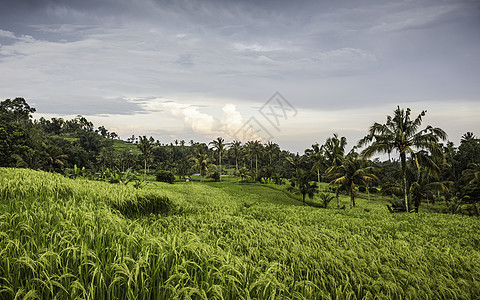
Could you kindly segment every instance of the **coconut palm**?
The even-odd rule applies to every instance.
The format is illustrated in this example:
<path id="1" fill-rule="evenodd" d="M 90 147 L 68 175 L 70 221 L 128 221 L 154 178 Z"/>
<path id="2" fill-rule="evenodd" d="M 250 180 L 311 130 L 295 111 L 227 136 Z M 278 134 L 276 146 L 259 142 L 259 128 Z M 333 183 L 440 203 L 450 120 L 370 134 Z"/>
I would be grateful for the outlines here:
<path id="1" fill-rule="evenodd" d="M 368 158 L 378 153 L 390 154 L 394 151 L 399 153 L 401 163 L 402 179 L 402 186 L 403 190 L 405 207 L 408 213 L 408 203 L 407 170 L 407 156 L 413 157 L 418 150 L 427 150 L 433 157 L 444 156 L 438 141 L 446 139 L 447 135 L 442 129 L 429 126 L 421 130 L 418 130 L 427 111 L 422 111 L 413 121 L 410 117 L 411 111 L 408 107 L 405 111 L 398 106 L 393 116 L 387 116 L 387 120 L 385 124 L 374 123 L 370 128 L 368 134 L 364 138 L 359 141 L 358 146 L 361 147 L 368 145 L 368 147 L 363 150 L 361 154 L 363 158 Z"/>
<path id="2" fill-rule="evenodd" d="M 347 141 L 345 137 L 338 138 L 338 134 L 334 133 L 333 136 L 328 138 L 323 146 L 322 145 L 324 152 L 326 167 L 336 167 L 340 166 L 343 162 L 345 154 L 345 148 L 347 144 Z M 338 185 L 336 188 L 337 208 L 340 208 L 340 203 Z"/>
<path id="3" fill-rule="evenodd" d="M 139 136 L 138 142 L 137 146 L 141 152 L 144 163 L 144 180 L 146 180 L 147 169 L 147 165 L 150 161 L 152 158 L 153 143 L 152 138 L 149 139 L 145 136 Z"/>
<path id="4" fill-rule="evenodd" d="M 306 204 L 305 200 L 307 195 L 311 200 L 317 191 L 316 183 L 315 182 L 311 183 L 312 172 L 309 170 L 298 169 L 297 174 L 295 180 L 298 193 L 302 194 L 303 205 L 305 206 Z"/>
<path id="5" fill-rule="evenodd" d="M 229 144 L 226 144 L 223 138 L 219 137 L 216 139 L 209 143 L 209 145 L 213 145 L 213 149 L 218 153 L 219 169 L 219 179 L 221 182 L 222 168 L 222 155 L 226 148 L 226 146 Z"/>
<path id="6" fill-rule="evenodd" d="M 297 154 L 293 156 L 290 156 L 286 157 L 287 162 L 295 168 L 295 171 L 297 175 L 301 166 L 304 162 L 305 160 L 305 156 L 300 156 L 297 151 Z"/>
<path id="7" fill-rule="evenodd" d="M 230 150 L 232 151 L 235 158 L 235 175 L 238 183 L 239 170 L 238 167 L 238 159 L 240 156 L 242 149 L 241 142 L 239 141 L 233 141 L 231 144 Z"/>
<path id="8" fill-rule="evenodd" d="M 469 182 L 469 184 L 476 184 L 480 183 L 480 163 L 470 163 L 467 167 L 469 168 L 465 170 L 462 173 L 462 175 L 466 177 Z"/>
<path id="9" fill-rule="evenodd" d="M 273 142 L 269 141 L 268 141 L 266 145 L 265 146 L 265 150 L 267 155 L 269 159 L 269 165 L 272 165 L 274 159 L 280 152 L 281 151 L 279 145 Z"/>
<path id="10" fill-rule="evenodd" d="M 320 191 L 320 184 L 321 180 L 320 171 L 322 169 L 326 166 L 326 163 L 324 154 L 323 147 L 316 143 L 317 144 L 313 144 L 311 149 L 309 149 L 305 150 L 305 153 L 310 161 L 313 162 L 312 170 L 315 170 L 317 174 L 317 178 L 319 193 Z"/>
<path id="11" fill-rule="evenodd" d="M 202 182 L 204 181 L 204 177 L 208 172 L 209 174 L 209 167 L 215 167 L 215 165 L 211 163 L 210 156 L 205 152 L 201 151 L 197 151 L 196 155 L 190 158 L 190 160 L 194 162 L 194 163 L 193 167 L 197 167 L 200 169 L 200 173 Z"/>
<path id="12" fill-rule="evenodd" d="M 375 174 L 373 174 L 373 167 L 365 166 L 365 162 L 360 159 L 353 149 L 345 158 L 340 166 L 332 166 L 327 169 L 327 176 L 333 180 L 329 183 L 339 185 L 339 189 L 347 192 L 350 196 L 350 208 L 352 209 L 355 205 L 355 200 L 356 188 L 359 184 L 363 185 L 367 185 L 367 183 L 378 180 Z"/>
<path id="13" fill-rule="evenodd" d="M 419 207 L 422 200 L 426 198 L 428 209 L 430 203 L 429 199 L 433 199 L 434 195 L 441 192 L 445 194 L 449 194 L 449 187 L 454 183 L 450 181 L 443 181 L 445 182 L 438 181 L 438 175 L 431 172 L 428 168 L 422 167 L 417 172 L 415 180 L 410 184 L 409 191 L 411 195 L 411 198 L 414 204 L 415 212 L 418 212 Z"/>
<path id="14" fill-rule="evenodd" d="M 246 143 L 247 150 L 249 153 L 251 159 L 255 158 L 255 180 L 258 176 L 258 158 L 261 154 L 262 153 L 263 145 L 257 140 L 253 141 L 250 141 Z"/>

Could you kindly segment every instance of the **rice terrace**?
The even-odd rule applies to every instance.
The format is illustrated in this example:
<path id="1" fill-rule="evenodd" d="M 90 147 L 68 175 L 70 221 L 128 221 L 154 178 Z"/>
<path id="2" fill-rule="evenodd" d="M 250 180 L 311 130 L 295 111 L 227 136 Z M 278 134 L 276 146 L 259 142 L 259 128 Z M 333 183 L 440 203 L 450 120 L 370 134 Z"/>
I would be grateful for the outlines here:
<path id="1" fill-rule="evenodd" d="M 480 299 L 480 185 L 479 176 L 480 140 L 471 132 L 466 133 L 458 147 L 447 141 L 444 130 L 422 124 L 427 112 L 416 115 L 408 109 L 397 107 L 384 123 L 375 122 L 350 152 L 345 151 L 346 138 L 335 134 L 321 144 L 314 144 L 302 154 L 292 154 L 273 142 L 251 141 L 226 141 L 220 137 L 209 143 L 176 141 L 167 144 L 142 136 L 122 140 L 102 126 L 96 128 L 84 116 L 66 120 L 59 118 L 32 120 L 34 109 L 22 98 L 2 101 L 0 107 L 1 161 L 0 176 L 0 299 Z M 375 153 L 390 153 L 391 160 L 371 159 Z"/>

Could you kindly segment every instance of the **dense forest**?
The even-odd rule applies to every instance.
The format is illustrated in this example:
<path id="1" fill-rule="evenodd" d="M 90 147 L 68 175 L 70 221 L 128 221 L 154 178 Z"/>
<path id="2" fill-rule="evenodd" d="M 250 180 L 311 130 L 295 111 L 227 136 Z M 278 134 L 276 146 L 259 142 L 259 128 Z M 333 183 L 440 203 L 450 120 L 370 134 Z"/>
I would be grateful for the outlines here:
<path id="1" fill-rule="evenodd" d="M 480 201 L 480 140 L 471 131 L 464 134 L 458 147 L 448 140 L 442 129 L 422 125 L 425 110 L 417 116 L 411 116 L 410 109 L 396 108 L 392 116 L 387 116 L 386 123 L 374 123 L 361 141 L 356 142 L 350 152 L 346 151 L 347 139 L 335 133 L 322 144 L 316 143 L 302 154 L 282 150 L 278 144 L 271 142 L 249 141 L 245 143 L 238 141 L 227 142 L 221 136 L 207 144 L 189 140 L 159 141 L 147 136 L 133 136 L 123 142 L 115 132 L 110 132 L 103 126 L 95 127 L 93 123 L 81 116 L 68 120 L 57 118 L 34 120 L 32 115 L 35 111 L 24 98 L 5 99 L 0 104 L 0 167 L 28 168 L 60 173 L 70 177 L 80 176 L 112 182 L 123 182 L 136 181 L 138 186 L 151 175 L 160 181 L 173 182 L 176 176 L 177 180 L 191 179 L 192 174 L 197 174 L 200 180 L 221 181 L 221 174 L 235 176 L 237 182 L 252 181 L 263 183 L 288 184 L 288 188 L 302 194 L 304 202 L 306 197 L 322 191 L 320 182 L 329 183 L 327 190 L 338 195 L 342 193 L 350 195 L 350 207 L 355 206 L 356 192 L 379 193 L 391 196 L 391 211 L 417 211 L 422 203 L 445 202 L 445 212 L 471 214 L 477 214 Z M 376 154 L 388 154 L 389 160 L 371 159 Z"/>

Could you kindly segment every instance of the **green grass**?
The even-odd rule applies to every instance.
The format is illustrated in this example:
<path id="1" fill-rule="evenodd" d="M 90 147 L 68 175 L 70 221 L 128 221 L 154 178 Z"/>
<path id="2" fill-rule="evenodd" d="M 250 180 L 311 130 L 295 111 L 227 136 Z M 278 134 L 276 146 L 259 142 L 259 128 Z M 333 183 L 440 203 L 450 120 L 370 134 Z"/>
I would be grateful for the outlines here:
<path id="1" fill-rule="evenodd" d="M 389 214 L 381 201 L 359 200 L 354 210 L 323 209 L 301 206 L 299 201 L 282 191 L 285 187 L 227 182 L 194 182 L 170 184 L 150 183 L 140 190 L 127 186 L 78 179 L 70 180 L 55 174 L 15 169 L 0 169 L 0 299 L 28 298 L 51 299 L 324 299 L 338 298 L 393 299 L 413 298 L 480 299 L 480 219 L 473 217 L 421 213 L 417 214 Z M 122 214 L 122 205 L 133 209 L 133 214 Z M 155 199 L 163 199 L 162 205 L 155 205 Z"/>
<path id="2" fill-rule="evenodd" d="M 131 151 L 132 154 L 137 155 L 141 154 L 141 152 L 136 145 L 137 144 L 127 142 L 122 140 L 113 140 L 113 147 L 117 153 L 124 152 L 122 151 L 128 150 L 126 151 Z"/>

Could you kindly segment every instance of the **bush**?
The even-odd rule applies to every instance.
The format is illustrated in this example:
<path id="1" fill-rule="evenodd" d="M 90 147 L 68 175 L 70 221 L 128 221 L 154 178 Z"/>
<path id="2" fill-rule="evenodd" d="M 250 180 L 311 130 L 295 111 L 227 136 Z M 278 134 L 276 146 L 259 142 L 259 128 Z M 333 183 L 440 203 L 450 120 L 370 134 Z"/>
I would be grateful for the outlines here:
<path id="1" fill-rule="evenodd" d="M 362 186 L 359 186 L 359 192 L 365 193 L 366 191 L 366 187 Z"/>
<path id="2" fill-rule="evenodd" d="M 168 183 L 173 184 L 175 180 L 175 177 L 172 172 L 163 170 L 161 170 L 156 173 L 156 181 L 160 182 L 164 182 Z"/>
<path id="3" fill-rule="evenodd" d="M 372 193 L 378 193 L 378 189 L 374 187 L 370 187 L 372 188 L 369 188 L 369 192 Z"/>
<path id="4" fill-rule="evenodd" d="M 216 182 L 220 181 L 220 175 L 216 170 L 214 173 L 209 176 L 209 178 L 215 179 L 213 180 Z"/>

